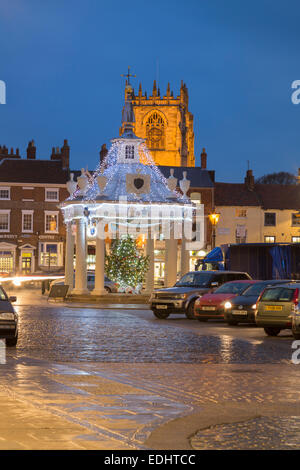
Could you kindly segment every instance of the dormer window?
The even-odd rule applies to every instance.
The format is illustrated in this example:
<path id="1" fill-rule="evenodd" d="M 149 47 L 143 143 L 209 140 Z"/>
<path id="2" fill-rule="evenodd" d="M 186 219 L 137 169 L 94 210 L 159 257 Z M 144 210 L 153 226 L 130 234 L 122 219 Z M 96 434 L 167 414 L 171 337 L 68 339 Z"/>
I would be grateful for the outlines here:
<path id="1" fill-rule="evenodd" d="M 125 148 L 125 159 L 134 159 L 134 146 L 132 145 L 126 145 Z"/>

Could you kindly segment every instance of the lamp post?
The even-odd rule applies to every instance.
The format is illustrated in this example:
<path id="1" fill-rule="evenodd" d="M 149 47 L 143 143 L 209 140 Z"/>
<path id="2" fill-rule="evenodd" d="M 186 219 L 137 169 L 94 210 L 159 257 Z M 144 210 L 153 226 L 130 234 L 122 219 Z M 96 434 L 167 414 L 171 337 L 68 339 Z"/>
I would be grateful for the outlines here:
<path id="1" fill-rule="evenodd" d="M 215 248 L 215 244 L 216 234 L 215 229 L 220 217 L 220 213 L 219 213 L 214 210 L 208 215 L 209 219 L 212 225 L 212 249 Z"/>

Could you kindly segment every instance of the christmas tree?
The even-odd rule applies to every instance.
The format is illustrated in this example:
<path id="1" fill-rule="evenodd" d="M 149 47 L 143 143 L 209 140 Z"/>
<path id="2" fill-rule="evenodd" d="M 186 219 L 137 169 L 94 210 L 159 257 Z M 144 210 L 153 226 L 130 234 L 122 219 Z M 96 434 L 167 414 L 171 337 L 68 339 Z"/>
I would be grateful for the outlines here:
<path id="1" fill-rule="evenodd" d="M 112 280 L 118 283 L 120 287 L 120 291 L 133 292 L 141 291 L 143 281 L 145 280 L 145 276 L 149 267 L 149 256 L 145 256 L 140 253 L 137 247 L 136 240 L 129 235 L 120 239 L 114 239 L 111 245 L 110 254 L 105 256 L 105 271 L 107 276 Z"/>

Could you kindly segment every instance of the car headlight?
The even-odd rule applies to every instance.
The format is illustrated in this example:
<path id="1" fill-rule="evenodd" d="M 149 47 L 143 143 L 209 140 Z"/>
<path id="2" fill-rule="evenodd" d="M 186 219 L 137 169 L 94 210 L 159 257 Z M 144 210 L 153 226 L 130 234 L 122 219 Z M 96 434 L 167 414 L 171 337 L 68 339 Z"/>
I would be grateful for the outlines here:
<path id="1" fill-rule="evenodd" d="M 15 318 L 15 317 L 14 313 L 10 312 L 2 312 L 4 313 L 0 313 L 0 320 L 14 320 Z"/>
<path id="2" fill-rule="evenodd" d="M 231 309 L 232 307 L 232 306 L 231 302 L 227 301 L 226 303 L 225 301 L 224 308 L 227 309 Z"/>
<path id="3" fill-rule="evenodd" d="M 253 304 L 251 308 L 254 309 L 258 308 L 257 307 L 256 304 Z"/>
<path id="4" fill-rule="evenodd" d="M 178 294 L 174 296 L 176 300 L 177 299 L 185 299 L 187 296 L 187 294 Z"/>

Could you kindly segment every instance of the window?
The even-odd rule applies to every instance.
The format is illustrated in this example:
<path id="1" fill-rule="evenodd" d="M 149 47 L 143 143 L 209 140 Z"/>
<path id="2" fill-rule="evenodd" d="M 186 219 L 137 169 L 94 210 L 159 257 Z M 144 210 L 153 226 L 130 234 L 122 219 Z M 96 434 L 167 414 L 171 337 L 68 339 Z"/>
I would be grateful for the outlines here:
<path id="1" fill-rule="evenodd" d="M 264 216 L 264 225 L 267 226 L 276 226 L 276 213 L 265 213 Z"/>
<path id="2" fill-rule="evenodd" d="M 246 209 L 242 209 L 236 208 L 236 217 L 240 218 L 244 218 L 247 217 L 247 211 Z"/>
<path id="3" fill-rule="evenodd" d="M 275 243 L 276 237 L 274 236 L 264 236 L 264 242 L 267 243 Z"/>
<path id="4" fill-rule="evenodd" d="M 298 213 L 295 213 L 291 214 L 292 218 L 291 222 L 292 226 L 300 226 L 300 214 Z"/>
<path id="5" fill-rule="evenodd" d="M 148 119 L 146 123 L 146 133 L 147 147 L 150 149 L 165 149 L 165 123 L 162 117 L 155 111 Z"/>
<path id="6" fill-rule="evenodd" d="M 42 243 L 40 246 L 40 266 L 59 266 L 59 244 L 51 243 Z"/>
<path id="7" fill-rule="evenodd" d="M 134 159 L 134 146 L 132 145 L 126 145 L 125 148 L 125 159 Z"/>
<path id="8" fill-rule="evenodd" d="M 46 188 L 45 191 L 45 200 L 48 201 L 59 201 L 59 189 L 55 188 Z"/>
<path id="9" fill-rule="evenodd" d="M 300 236 L 292 236 L 292 243 L 300 243 Z"/>
<path id="10" fill-rule="evenodd" d="M 247 230 L 245 225 L 237 225 L 236 230 L 236 243 L 246 243 L 247 235 Z"/>
<path id="11" fill-rule="evenodd" d="M 9 232 L 10 230 L 10 210 L 0 210 L 0 232 Z"/>
<path id="12" fill-rule="evenodd" d="M 33 211 L 29 211 L 24 210 L 23 212 L 22 210 L 22 232 L 33 232 Z"/>
<path id="13" fill-rule="evenodd" d="M 45 214 L 45 232 L 48 233 L 58 233 L 58 212 L 46 211 Z"/>
<path id="14" fill-rule="evenodd" d="M 10 200 L 10 188 L 8 187 L 0 187 L 0 200 Z"/>

